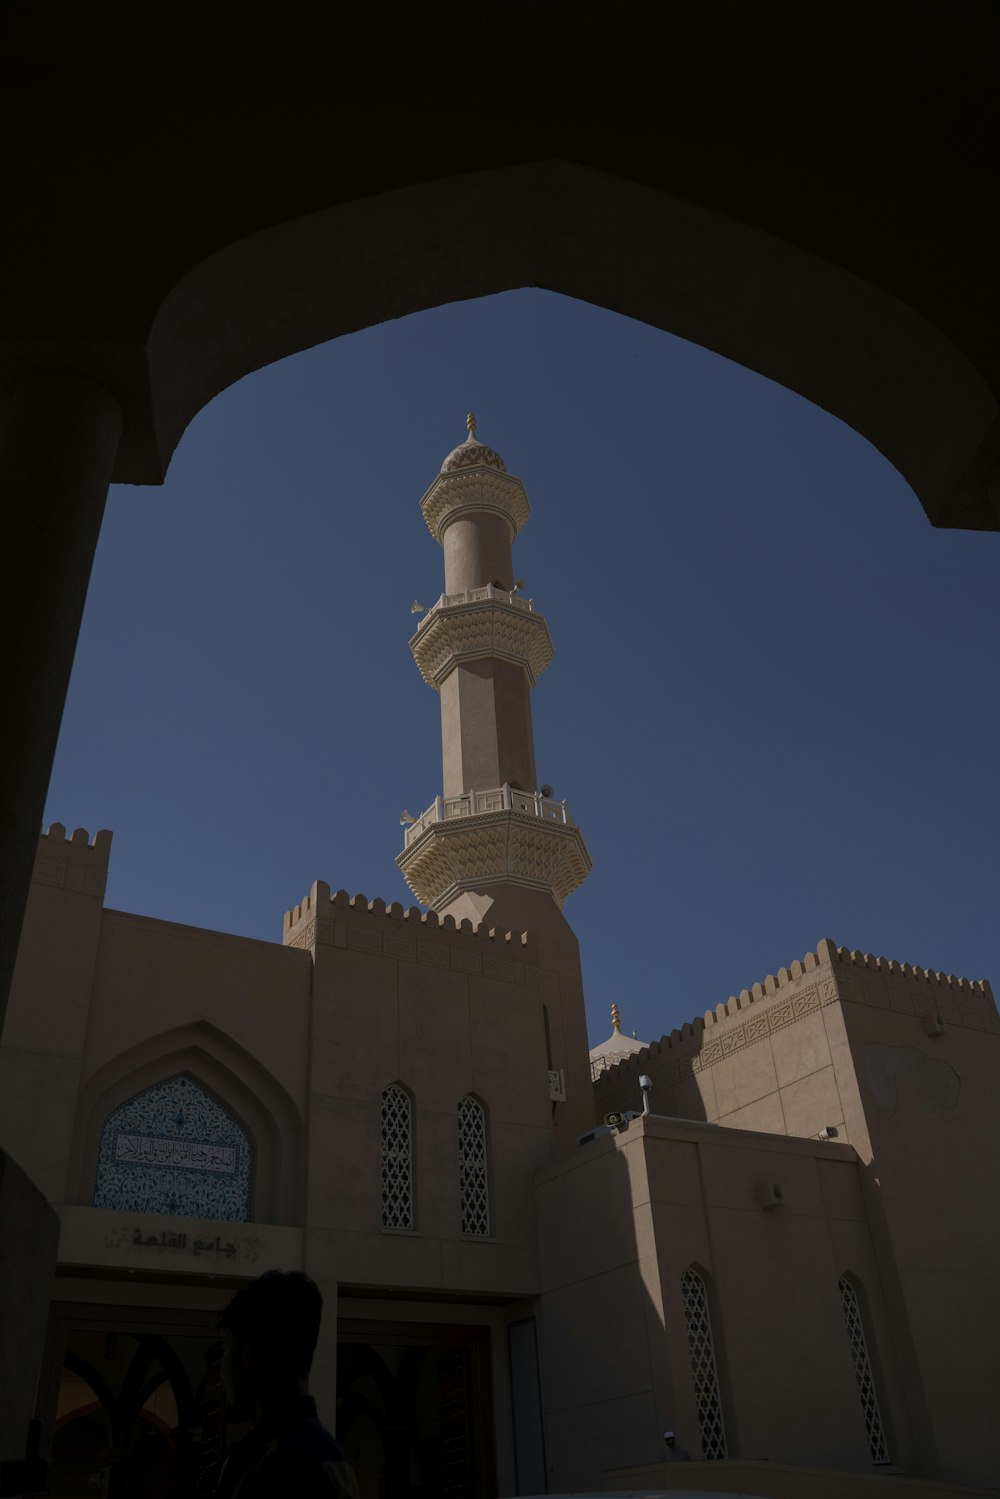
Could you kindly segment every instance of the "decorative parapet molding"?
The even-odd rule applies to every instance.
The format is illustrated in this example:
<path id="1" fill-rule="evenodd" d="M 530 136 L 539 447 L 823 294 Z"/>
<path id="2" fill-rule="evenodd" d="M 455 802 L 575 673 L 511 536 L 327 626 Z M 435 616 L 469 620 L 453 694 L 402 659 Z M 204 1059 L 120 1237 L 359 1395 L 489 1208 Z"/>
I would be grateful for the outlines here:
<path id="1" fill-rule="evenodd" d="M 492 657 L 508 660 L 525 668 L 532 687 L 554 656 L 554 646 L 544 617 L 534 612 L 531 602 L 490 586 L 462 595 L 444 595 L 423 618 L 409 645 L 424 681 L 437 690 L 458 662 Z"/>
<path id="2" fill-rule="evenodd" d="M 389 905 L 377 898 L 369 902 L 362 893 L 352 897 L 342 889 L 332 895 L 327 882 L 317 881 L 302 902 L 284 915 L 283 945 L 313 951 L 322 946 L 360 951 L 396 960 L 414 962 L 479 977 L 539 987 L 538 951 L 532 934 L 503 931 L 465 920 L 458 924 L 453 917 L 412 907 L 405 911 L 400 902 Z"/>
<path id="3" fill-rule="evenodd" d="M 657 1063 L 657 1080 L 670 1086 L 763 1039 L 815 1010 L 836 1002 L 854 1002 L 918 1017 L 937 1014 L 952 1025 L 1000 1035 L 1000 1021 L 989 981 L 962 978 L 850 950 L 824 939 L 813 953 L 759 982 L 656 1042 L 615 1062 L 595 1080 L 596 1087 L 612 1086 L 628 1073 L 646 1068 L 651 1058 L 673 1053 L 676 1059 Z M 737 1025 L 725 1024 L 755 1006 L 754 1013 Z M 815 982 L 804 986 L 798 981 L 813 977 Z"/>
<path id="4" fill-rule="evenodd" d="M 434 909 L 448 903 L 461 892 L 505 884 L 547 890 L 561 908 L 567 896 L 584 881 L 593 864 L 580 830 L 570 821 L 556 822 L 527 811 L 506 809 L 425 822 L 395 861 L 417 898 Z"/>
<path id="5" fill-rule="evenodd" d="M 55 821 L 41 834 L 32 876 L 33 883 L 59 888 L 103 900 L 106 888 L 108 868 L 113 835 L 108 829 L 97 832 L 92 843 L 86 829 L 77 828 L 68 839 L 65 826 Z"/>
<path id="6" fill-rule="evenodd" d="M 475 512 L 487 512 L 501 515 L 510 527 L 512 541 L 527 522 L 531 510 L 522 480 L 487 465 L 477 465 L 439 474 L 420 501 L 421 509 L 432 537 L 440 543 L 447 525 L 460 515 Z"/>

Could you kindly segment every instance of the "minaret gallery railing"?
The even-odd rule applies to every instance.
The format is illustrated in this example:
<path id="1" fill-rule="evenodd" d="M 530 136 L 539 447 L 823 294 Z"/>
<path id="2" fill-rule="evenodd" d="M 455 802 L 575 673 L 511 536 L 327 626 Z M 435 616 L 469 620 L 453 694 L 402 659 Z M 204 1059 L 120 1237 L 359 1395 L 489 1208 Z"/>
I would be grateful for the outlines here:
<path id="1" fill-rule="evenodd" d="M 539 792 L 529 793 L 518 790 L 505 783 L 502 787 L 469 793 L 456 797 L 438 796 L 427 810 L 405 828 L 405 847 L 409 847 L 430 825 L 458 818 L 475 816 L 497 812 L 513 812 L 532 817 L 542 818 L 569 826 L 575 825 L 565 802 L 546 797 Z"/>

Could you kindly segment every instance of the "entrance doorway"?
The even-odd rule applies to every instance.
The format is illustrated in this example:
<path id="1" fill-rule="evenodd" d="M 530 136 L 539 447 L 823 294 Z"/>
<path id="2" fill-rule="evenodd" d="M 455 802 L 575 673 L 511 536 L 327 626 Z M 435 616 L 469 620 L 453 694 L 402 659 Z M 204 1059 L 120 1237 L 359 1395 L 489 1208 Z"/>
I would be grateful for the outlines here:
<path id="1" fill-rule="evenodd" d="M 337 1436 L 357 1478 L 362 1499 L 489 1499 L 495 1492 L 492 1401 L 489 1371 L 490 1329 L 486 1327 L 344 1319 L 338 1322 L 337 1386 Z"/>
<path id="2" fill-rule="evenodd" d="M 226 1421 L 221 1374 L 221 1345 L 213 1313 L 57 1302 L 52 1309 L 39 1413 L 49 1437 L 53 1463 L 49 1491 L 53 1499 L 203 1499 L 214 1492 L 224 1454 L 244 1429 Z"/>

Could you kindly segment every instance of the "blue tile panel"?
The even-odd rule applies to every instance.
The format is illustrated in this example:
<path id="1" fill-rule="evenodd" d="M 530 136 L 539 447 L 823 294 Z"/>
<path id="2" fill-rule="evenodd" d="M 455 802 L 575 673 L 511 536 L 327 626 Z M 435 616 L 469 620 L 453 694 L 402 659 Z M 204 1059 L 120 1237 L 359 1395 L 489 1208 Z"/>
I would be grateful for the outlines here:
<path id="1" fill-rule="evenodd" d="M 160 1213 L 217 1220 L 250 1221 L 252 1202 L 253 1148 L 245 1131 L 215 1098 L 186 1073 L 149 1087 L 110 1113 L 102 1130 L 93 1202 L 95 1206 L 123 1211 Z"/>

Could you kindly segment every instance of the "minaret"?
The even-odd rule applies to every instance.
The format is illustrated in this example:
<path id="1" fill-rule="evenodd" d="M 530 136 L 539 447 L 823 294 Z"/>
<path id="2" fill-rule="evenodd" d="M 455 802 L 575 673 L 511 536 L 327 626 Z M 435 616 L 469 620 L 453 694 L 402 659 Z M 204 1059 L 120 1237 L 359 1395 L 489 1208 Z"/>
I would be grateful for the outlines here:
<path id="1" fill-rule="evenodd" d="M 530 932 L 536 944 L 539 1016 L 525 1010 L 526 1027 L 543 1023 L 545 1056 L 525 1051 L 521 1084 L 536 1088 L 541 1067 L 548 1066 L 555 1147 L 566 1148 L 593 1126 L 594 1108 L 578 942 L 561 909 L 565 898 L 584 880 L 592 865 L 586 845 L 564 802 L 537 785 L 529 692 L 554 655 L 546 621 L 517 590 L 510 547 L 530 514 L 523 482 L 509 474 L 500 455 L 477 439 L 475 418 L 468 416 L 468 439 L 445 458 L 441 471 L 420 502 L 424 519 L 445 553 L 445 592 L 425 614 L 409 645 L 425 681 L 440 693 L 442 720 L 443 792 L 420 818 L 407 821 L 404 850 L 396 860 L 416 898 L 443 916 L 513 933 Z M 506 966 L 517 962 L 514 947 Z"/>
<path id="2" fill-rule="evenodd" d="M 425 681 L 441 694 L 443 786 L 433 805 L 406 828 L 405 848 L 396 861 L 417 898 L 439 912 L 512 926 L 528 914 L 537 926 L 537 901 L 514 896 L 514 891 L 543 893 L 559 908 L 592 867 L 587 847 L 564 802 L 537 784 L 530 700 L 531 689 L 552 658 L 553 646 L 545 620 L 517 590 L 510 548 L 531 512 L 522 481 L 509 474 L 500 455 L 477 439 L 475 417 L 469 414 L 467 439 L 444 459 L 440 473 L 420 501 L 431 535 L 444 547 L 445 592 L 425 614 L 409 645 Z"/>

